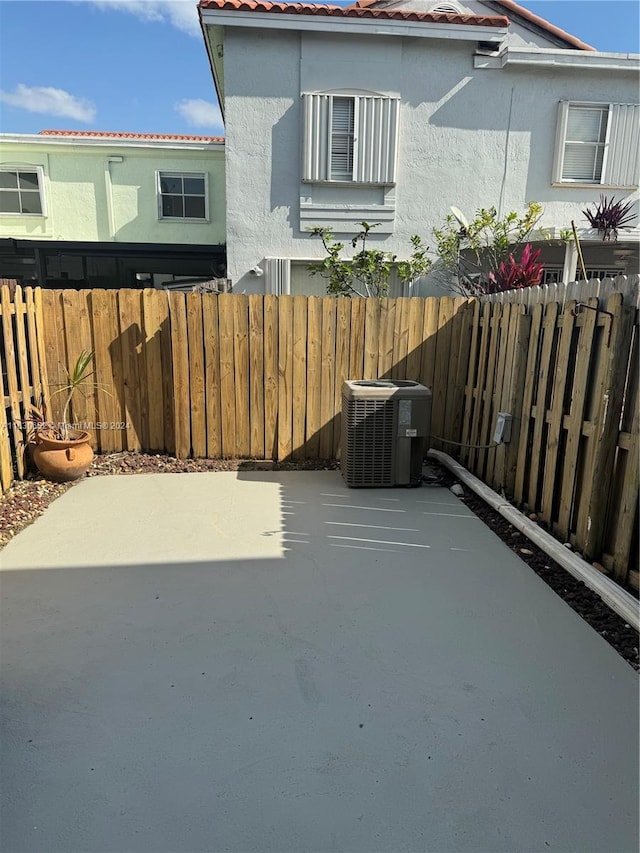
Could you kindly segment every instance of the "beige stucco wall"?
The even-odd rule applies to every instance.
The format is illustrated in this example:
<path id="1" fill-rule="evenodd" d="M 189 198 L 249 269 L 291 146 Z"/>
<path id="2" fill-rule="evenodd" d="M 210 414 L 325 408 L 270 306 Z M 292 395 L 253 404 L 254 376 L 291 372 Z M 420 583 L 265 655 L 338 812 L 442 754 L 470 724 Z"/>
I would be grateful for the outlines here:
<path id="1" fill-rule="evenodd" d="M 180 244 L 225 244 L 224 145 L 206 142 L 192 147 L 157 145 L 88 144 L 71 141 L 8 141 L 0 139 L 0 166 L 41 166 L 43 173 L 45 208 L 43 216 L 19 216 L 0 214 L 0 236 L 18 239 Z M 159 220 L 156 190 L 156 174 L 157 170 L 206 173 L 209 198 L 209 222 Z"/>

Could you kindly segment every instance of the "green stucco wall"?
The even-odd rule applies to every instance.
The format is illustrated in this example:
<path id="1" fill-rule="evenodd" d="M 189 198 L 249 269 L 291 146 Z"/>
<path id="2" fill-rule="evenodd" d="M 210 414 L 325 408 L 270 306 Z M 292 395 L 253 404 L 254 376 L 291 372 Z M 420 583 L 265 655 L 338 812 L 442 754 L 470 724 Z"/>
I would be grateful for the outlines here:
<path id="1" fill-rule="evenodd" d="M 0 237 L 36 240 L 218 245 L 225 243 L 225 204 L 224 147 L 219 144 L 201 144 L 194 148 L 147 145 L 92 145 L 72 142 L 9 142 L 0 140 L 0 165 L 14 167 L 41 166 L 44 174 L 45 216 L 0 215 Z M 156 190 L 156 171 L 199 172 L 206 174 L 209 198 L 209 222 L 159 220 Z M 109 158 L 122 158 L 121 162 L 109 162 Z"/>

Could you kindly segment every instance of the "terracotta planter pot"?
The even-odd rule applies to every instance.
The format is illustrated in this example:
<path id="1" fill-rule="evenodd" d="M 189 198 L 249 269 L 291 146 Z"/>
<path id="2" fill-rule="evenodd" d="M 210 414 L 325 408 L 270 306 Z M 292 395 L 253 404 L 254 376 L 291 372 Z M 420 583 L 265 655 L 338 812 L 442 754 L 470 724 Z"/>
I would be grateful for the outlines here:
<path id="1" fill-rule="evenodd" d="M 36 442 L 33 452 L 33 459 L 39 470 L 46 477 L 59 482 L 66 482 L 78 479 L 87 471 L 94 457 L 93 451 L 89 443 L 91 438 L 89 433 L 84 431 L 71 431 L 69 438 L 61 440 L 46 432 L 42 432 L 37 435 Z"/>

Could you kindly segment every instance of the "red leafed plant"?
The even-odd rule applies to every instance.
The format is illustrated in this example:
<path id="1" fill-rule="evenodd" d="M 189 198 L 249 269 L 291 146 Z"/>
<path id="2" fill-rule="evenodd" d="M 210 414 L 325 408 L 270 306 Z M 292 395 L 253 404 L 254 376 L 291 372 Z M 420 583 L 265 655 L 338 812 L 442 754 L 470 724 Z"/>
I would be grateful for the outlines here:
<path id="1" fill-rule="evenodd" d="M 532 245 L 528 243 L 524 247 L 520 261 L 516 261 L 513 254 L 509 255 L 508 262 L 501 261 L 498 272 L 489 272 L 489 292 L 499 292 L 514 289 L 521 289 L 541 284 L 544 267 L 544 263 L 537 261 L 542 249 L 533 250 Z"/>

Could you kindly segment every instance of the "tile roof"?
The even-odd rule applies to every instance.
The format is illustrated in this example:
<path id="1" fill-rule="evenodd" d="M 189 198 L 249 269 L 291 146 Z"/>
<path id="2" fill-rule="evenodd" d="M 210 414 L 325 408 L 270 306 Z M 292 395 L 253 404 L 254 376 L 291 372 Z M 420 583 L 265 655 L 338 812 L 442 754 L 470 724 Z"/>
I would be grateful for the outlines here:
<path id="1" fill-rule="evenodd" d="M 123 132 L 80 131 L 60 130 L 43 130 L 37 135 L 50 136 L 96 138 L 131 140 L 179 141 L 190 142 L 207 142 L 220 143 L 224 142 L 224 137 L 215 136 L 179 135 Z"/>
<path id="2" fill-rule="evenodd" d="M 595 51 L 595 48 L 547 21 L 543 18 L 533 13 L 513 0 L 495 0 L 495 5 L 502 7 L 506 13 L 511 12 L 543 29 L 566 42 L 573 49 L 578 49 L 591 51 Z M 379 4 L 388 2 L 388 0 L 356 0 L 353 7 L 360 8 L 380 8 Z"/>
<path id="3" fill-rule="evenodd" d="M 595 48 L 547 21 L 547 20 L 536 15 L 512 0 L 495 0 L 496 3 L 506 11 L 514 13 L 567 42 L 575 49 L 595 51 Z"/>
<path id="4" fill-rule="evenodd" d="M 474 26 L 505 27 L 509 26 L 509 18 L 505 15 L 485 15 L 457 14 L 446 12 L 422 12 L 383 5 L 389 0 L 357 0 L 352 5 L 343 7 L 311 3 L 303 3 L 269 2 L 269 0 L 200 0 L 199 5 L 200 9 L 216 9 L 228 11 L 251 12 L 272 12 L 284 14 L 391 19 L 435 23 L 458 24 Z M 495 0 L 496 5 L 500 6 L 507 13 L 515 14 L 566 42 L 569 48 L 594 51 L 595 48 L 531 12 L 512 0 Z"/>
<path id="5" fill-rule="evenodd" d="M 430 23 L 455 24 L 473 26 L 500 27 L 508 27 L 508 18 L 504 16 L 457 14 L 441 12 L 422 12 L 405 9 L 391 8 L 372 8 L 366 3 L 342 7 L 338 6 L 306 3 L 268 2 L 268 0 L 200 0 L 199 9 L 215 9 L 227 11 L 250 12 L 271 12 L 276 13 L 321 16 L 413 21 L 418 21 Z"/>

